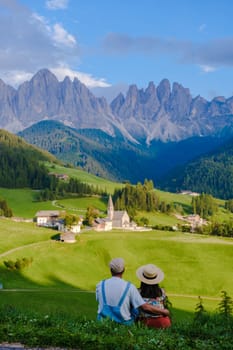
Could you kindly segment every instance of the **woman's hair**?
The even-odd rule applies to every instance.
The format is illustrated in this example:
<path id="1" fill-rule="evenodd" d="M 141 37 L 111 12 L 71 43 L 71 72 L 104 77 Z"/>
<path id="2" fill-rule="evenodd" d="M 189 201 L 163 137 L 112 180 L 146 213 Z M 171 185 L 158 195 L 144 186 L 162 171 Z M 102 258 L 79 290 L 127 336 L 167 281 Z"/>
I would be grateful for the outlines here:
<path id="1" fill-rule="evenodd" d="M 147 298 L 154 298 L 162 296 L 162 291 L 158 284 L 150 285 L 146 284 L 142 282 L 141 281 L 140 292 L 141 296 Z"/>

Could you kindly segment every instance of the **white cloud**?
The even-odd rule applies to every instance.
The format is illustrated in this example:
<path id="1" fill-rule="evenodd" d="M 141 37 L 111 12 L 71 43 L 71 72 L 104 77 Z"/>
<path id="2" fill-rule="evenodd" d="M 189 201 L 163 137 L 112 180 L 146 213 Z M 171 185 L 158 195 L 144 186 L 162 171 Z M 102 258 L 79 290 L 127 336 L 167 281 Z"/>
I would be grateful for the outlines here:
<path id="1" fill-rule="evenodd" d="M 64 9 L 66 9 L 68 6 L 68 1 L 70 0 L 47 0 L 46 3 L 46 7 L 51 10 Z"/>
<path id="2" fill-rule="evenodd" d="M 56 76 L 60 81 L 64 79 L 68 75 L 72 81 L 75 78 L 79 79 L 85 85 L 90 88 L 99 87 L 110 87 L 111 85 L 104 80 L 106 79 L 100 78 L 96 78 L 94 77 L 90 74 L 81 72 L 74 70 L 73 70 L 67 66 L 59 65 L 61 66 L 55 67 L 51 67 L 50 69 Z"/>
<path id="3" fill-rule="evenodd" d="M 76 46 L 76 40 L 74 36 L 70 34 L 65 30 L 61 24 L 56 23 L 53 27 L 53 34 L 52 36 L 56 44 L 61 45 L 59 44 L 64 45 L 71 48 Z"/>
<path id="4" fill-rule="evenodd" d="M 55 74 L 58 80 L 61 81 L 67 76 L 72 80 L 76 78 L 79 80 L 89 88 L 104 88 L 111 87 L 111 84 L 107 83 L 104 78 L 95 78 L 90 74 L 77 71 L 72 69 L 67 66 L 59 65 L 61 66 L 51 67 L 47 68 L 54 74 Z M 17 88 L 21 84 L 26 81 L 30 80 L 36 72 L 30 72 L 23 70 L 13 70 L 6 72 L 0 70 L 0 76 L 3 81 L 9 85 Z"/>
<path id="5" fill-rule="evenodd" d="M 36 13 L 32 13 L 18 2 L 16 6 L 9 6 L 9 2 L 3 3 L 0 1 L 0 35 L 1 39 L 0 46 L 0 78 L 10 85 L 16 86 L 29 78 L 39 70 L 43 68 L 58 67 L 62 64 L 71 67 L 73 63 L 78 64 L 80 59 L 80 50 L 75 37 L 64 28 L 62 24 L 56 23 L 52 23 L 44 17 Z"/>
<path id="6" fill-rule="evenodd" d="M 201 70 L 206 73 L 208 73 L 216 71 L 216 68 L 212 66 L 208 65 L 200 65 Z"/>
<path id="7" fill-rule="evenodd" d="M 7 72 L 1 71 L 0 70 L 1 78 L 2 80 L 9 85 L 12 86 L 16 87 L 26 81 L 30 80 L 33 74 L 25 71 L 13 70 Z"/>

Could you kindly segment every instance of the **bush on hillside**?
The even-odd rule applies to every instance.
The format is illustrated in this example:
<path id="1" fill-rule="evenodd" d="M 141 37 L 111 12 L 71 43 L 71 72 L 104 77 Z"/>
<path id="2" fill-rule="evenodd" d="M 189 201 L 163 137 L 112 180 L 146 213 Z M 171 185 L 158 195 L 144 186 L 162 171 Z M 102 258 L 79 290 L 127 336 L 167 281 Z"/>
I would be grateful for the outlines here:
<path id="1" fill-rule="evenodd" d="M 4 265 L 5 265 L 7 269 L 12 270 L 21 270 L 28 266 L 32 263 L 33 259 L 34 258 L 21 258 L 23 259 L 18 259 L 15 261 L 10 260 L 6 261 L 4 261 Z"/>
<path id="2" fill-rule="evenodd" d="M 0 198 L 0 216 L 11 217 L 13 216 L 13 214 L 12 210 L 8 205 L 6 201 L 7 200 L 3 200 L 5 199 Z"/>

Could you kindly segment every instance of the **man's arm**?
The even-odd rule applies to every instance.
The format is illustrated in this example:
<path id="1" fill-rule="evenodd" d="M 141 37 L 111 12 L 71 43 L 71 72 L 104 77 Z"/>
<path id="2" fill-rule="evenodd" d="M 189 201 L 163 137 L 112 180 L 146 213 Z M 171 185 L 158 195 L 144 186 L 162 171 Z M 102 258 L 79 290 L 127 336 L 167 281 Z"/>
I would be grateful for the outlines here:
<path id="1" fill-rule="evenodd" d="M 148 303 L 145 303 L 141 305 L 140 308 L 144 311 L 154 314 L 159 314 L 165 316 L 169 316 L 169 314 L 170 314 L 168 309 L 162 309 L 153 305 L 152 305 Z"/>

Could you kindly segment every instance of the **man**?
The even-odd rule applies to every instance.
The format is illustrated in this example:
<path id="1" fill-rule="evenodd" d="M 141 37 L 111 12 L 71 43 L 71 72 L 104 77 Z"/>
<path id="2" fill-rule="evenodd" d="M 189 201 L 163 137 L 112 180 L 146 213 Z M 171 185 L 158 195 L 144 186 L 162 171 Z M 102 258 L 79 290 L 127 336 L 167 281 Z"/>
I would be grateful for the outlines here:
<path id="1" fill-rule="evenodd" d="M 161 309 L 155 306 L 149 304 L 144 301 L 136 287 L 132 284 L 124 280 L 122 277 L 125 270 L 124 261 L 122 258 L 116 258 L 111 261 L 109 265 L 112 277 L 108 279 L 102 281 L 97 284 L 96 289 L 96 298 L 98 302 L 98 320 L 108 318 L 119 323 L 126 324 L 132 324 L 135 319 L 135 311 L 141 308 L 144 312 L 145 311 L 156 314 L 160 314 L 165 316 L 169 315 L 169 311 L 166 309 Z"/>

